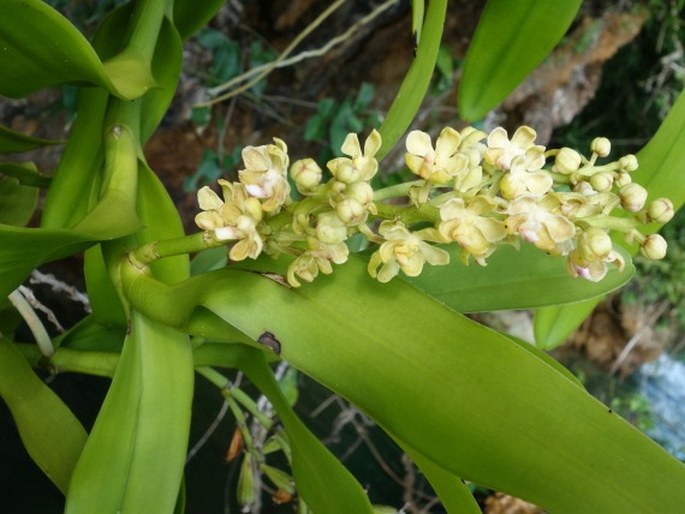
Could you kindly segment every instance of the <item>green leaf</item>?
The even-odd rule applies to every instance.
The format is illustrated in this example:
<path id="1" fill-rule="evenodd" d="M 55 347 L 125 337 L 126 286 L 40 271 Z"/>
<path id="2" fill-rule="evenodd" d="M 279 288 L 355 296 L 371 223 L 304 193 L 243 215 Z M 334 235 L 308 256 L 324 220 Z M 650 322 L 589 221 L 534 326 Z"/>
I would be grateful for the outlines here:
<path id="1" fill-rule="evenodd" d="M 587 300 L 577 303 L 559 307 L 559 306 L 544 307 L 537 310 L 534 317 L 534 330 L 536 346 L 544 350 L 551 350 L 564 343 L 569 336 L 578 328 L 594 309 L 601 299 L 601 297 Z"/>
<path id="2" fill-rule="evenodd" d="M 158 38 L 152 62 L 152 72 L 159 87 L 152 89 L 142 98 L 140 139 L 142 144 L 150 137 L 164 117 L 175 94 L 182 66 L 182 42 L 173 25 L 165 18 Z"/>
<path id="3" fill-rule="evenodd" d="M 105 145 L 107 157 L 104 172 L 103 193 L 89 212 L 71 230 L 43 228 L 39 229 L 14 227 L 0 224 L 0 233 L 3 243 L 0 247 L 0 295 L 5 296 L 20 284 L 33 269 L 43 263 L 58 259 L 83 250 L 98 241 L 118 238 L 131 233 L 138 228 L 139 222 L 135 209 L 138 163 L 136 153 L 136 145 L 131 131 L 125 127 L 120 127 L 116 130 L 110 130 L 105 135 Z"/>
<path id="4" fill-rule="evenodd" d="M 41 223 L 44 228 L 67 228 L 72 226 L 86 214 L 94 181 L 101 171 L 104 155 L 102 135 L 104 128 L 104 117 L 108 96 L 105 91 L 93 89 L 80 89 L 77 98 L 77 117 L 52 180 L 51 186 L 47 193 Z"/>
<path id="5" fill-rule="evenodd" d="M 420 45 L 422 27 L 424 22 L 425 6 L 424 0 L 412 0 L 412 34 L 414 35 L 415 45 L 416 46 Z"/>
<path id="6" fill-rule="evenodd" d="M 60 144 L 63 142 L 37 138 L 18 132 L 12 130 L 0 124 L 0 153 L 15 153 L 27 151 L 44 146 L 51 145 Z"/>
<path id="7" fill-rule="evenodd" d="M 131 319 L 131 328 L 110 388 L 72 477 L 65 509 L 66 513 L 117 512 L 139 512 L 165 514 L 174 510 L 181 483 L 188 439 L 193 382 L 192 354 L 187 336 L 134 312 Z"/>
<path id="8" fill-rule="evenodd" d="M 30 162 L 0 162 L 0 172 L 8 176 L 13 177 L 19 181 L 22 185 L 44 188 L 49 187 L 51 183 L 51 178 L 39 173 L 34 163 Z"/>
<path id="9" fill-rule="evenodd" d="M 226 331 L 219 317 L 256 341 L 267 330 L 280 342 L 282 358 L 352 402 L 379 422 L 396 440 L 411 447 L 444 469 L 467 480 L 526 499 L 554 513 L 603 512 L 679 512 L 685 510 L 685 466 L 585 392 L 577 383 L 516 343 L 438 303 L 400 279 L 383 285 L 369 279 L 363 259 L 354 256 L 330 276 L 319 277 L 315 286 L 292 290 L 256 273 L 230 269 L 200 275 L 173 286 L 165 286 L 127 265 L 124 280 L 127 297 L 154 316 L 182 326 L 191 326 L 196 315 L 202 316 L 202 330 L 219 335 Z M 205 308 L 218 317 L 207 318 Z"/>
<path id="10" fill-rule="evenodd" d="M 313 511 L 328 514 L 371 513 L 371 506 L 365 493 L 359 484 L 350 473 L 308 429 L 292 409 L 277 384 L 268 366 L 263 352 L 239 344 L 205 344 L 196 349 L 194 353 L 196 366 L 211 364 L 220 366 L 240 368 L 271 402 L 285 428 L 292 451 L 292 470 L 300 495 Z M 331 493 L 333 487 L 335 494 Z"/>
<path id="11" fill-rule="evenodd" d="M 225 0 L 205 0 L 199 3 L 193 0 L 175 0 L 173 13 L 174 23 L 183 40 L 187 39 L 207 24 L 207 23 L 225 3 Z"/>
<path id="12" fill-rule="evenodd" d="M 33 269 L 46 262 L 59 259 L 83 250 L 92 244 L 90 237 L 67 230 L 23 228 L 6 225 L 0 225 L 0 277 L 0 296 L 5 297 L 19 285 L 23 282 Z"/>
<path id="13" fill-rule="evenodd" d="M 0 4 L 0 19 L 12 21 L 0 23 L 0 67 L 3 71 L 0 75 L 0 94 L 16 98 L 22 97 L 42 88 L 69 82 L 84 82 L 100 86 L 118 94 L 107 77 L 103 65 L 95 52 L 83 35 L 65 18 L 44 2 L 37 0 L 3 0 Z"/>
<path id="14" fill-rule="evenodd" d="M 504 245 L 488 258 L 487 266 L 481 267 L 473 263 L 468 266 L 463 265 L 459 257 L 460 249 L 454 245 L 444 248 L 451 254 L 451 263 L 446 266 L 425 267 L 421 275 L 415 278 L 403 277 L 406 281 L 456 310 L 463 312 L 489 311 L 504 309 L 524 309 L 579 301 L 603 295 L 625 284 L 634 275 L 634 267 L 628 255 L 619 249 L 627 264 L 622 272 L 612 269 L 602 281 L 595 283 L 579 278 L 573 278 L 568 274 L 564 257 L 550 257 L 532 245 L 522 244 L 520 250 Z"/>
<path id="15" fill-rule="evenodd" d="M 682 167 L 685 160 L 685 90 L 679 96 L 668 115 L 656 133 L 643 149 L 637 154 L 639 169 L 632 173 L 633 180 L 647 188 L 650 200 L 660 197 L 667 197 L 672 201 L 676 209 L 680 209 L 685 202 L 685 182 L 682 178 Z M 651 225 L 649 232 L 656 230 L 659 225 Z"/>
<path id="16" fill-rule="evenodd" d="M 34 372 L 21 354 L 12 343 L 0 337 L 0 395 L 9 407 L 23 443 L 30 456 L 47 476 L 62 492 L 66 493 L 74 467 L 86 441 L 87 434 L 78 420 L 60 399 Z"/>
<path id="17" fill-rule="evenodd" d="M 436 493 L 440 499 L 442 504 L 448 513 L 463 514 L 480 514 L 481 511 L 473 496 L 468 488 L 460 478 L 441 467 L 414 450 L 403 445 L 403 449 L 420 469 L 423 474 L 428 480 Z"/>
<path id="18" fill-rule="evenodd" d="M 444 25 L 447 0 L 434 0 L 429 3 L 422 29 L 422 37 L 416 52 L 416 57 L 411 65 L 379 130 L 383 139 L 382 145 L 376 156 L 379 161 L 387 155 L 399 140 L 410 125 L 418 111 L 429 86 L 438 56 Z"/>
<path id="19" fill-rule="evenodd" d="M 488 0 L 480 19 L 466 56 L 459 90 L 458 105 L 461 118 L 472 122 L 479 119 L 496 106 L 539 65 L 561 39 L 571 24 L 581 4 L 581 0 L 568 0 L 557 2 L 550 2 L 535 0 Z"/>
<path id="20" fill-rule="evenodd" d="M 38 198 L 38 189 L 34 187 L 23 185 L 16 178 L 4 176 L 0 176 L 0 223 L 5 224 L 19 226 L 25 226 L 31 218 L 35 208 Z"/>
<path id="21" fill-rule="evenodd" d="M 107 75 L 120 95 L 128 99 L 135 99 L 140 97 L 145 94 L 148 90 L 157 86 L 157 84 L 153 76 L 150 68 L 150 64 L 145 56 L 138 52 L 135 48 L 127 47 L 125 50 L 104 62 L 104 69 Z"/>

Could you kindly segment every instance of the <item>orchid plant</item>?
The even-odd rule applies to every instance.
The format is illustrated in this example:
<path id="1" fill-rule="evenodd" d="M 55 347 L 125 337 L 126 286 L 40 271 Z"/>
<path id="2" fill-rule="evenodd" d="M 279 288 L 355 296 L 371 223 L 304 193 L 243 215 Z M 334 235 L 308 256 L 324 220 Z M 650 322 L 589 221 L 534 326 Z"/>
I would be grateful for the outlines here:
<path id="1" fill-rule="evenodd" d="M 174 95 L 181 70 L 183 42 L 206 24 L 223 4 L 218 0 L 132 0 L 106 15 L 90 43 L 68 20 L 39 0 L 4 0 L 0 5 L 0 94 L 17 98 L 56 84 L 71 83 L 79 87 L 76 118 L 55 171 L 45 175 L 26 163 L 0 162 L 0 201 L 6 206 L 0 227 L 0 289 L 8 301 L 0 304 L 0 391 L 29 455 L 65 496 L 66 513 L 167 513 L 184 511 L 184 474 L 196 372 L 218 388 L 239 426 L 228 455 L 241 459 L 238 498 L 246 513 L 257 508 L 263 478 L 273 486 L 275 502 L 293 501 L 297 511 L 324 514 L 372 513 L 376 507 L 358 481 L 312 433 L 294 411 L 275 378 L 273 363 L 282 360 L 339 394 L 369 415 L 418 465 L 450 513 L 481 512 L 464 480 L 527 499 L 554 513 L 680 512 L 685 510 L 684 466 L 590 395 L 568 371 L 541 350 L 559 343 L 587 315 L 587 306 L 630 279 L 634 251 L 654 260 L 664 257 L 667 243 L 656 232 L 685 201 L 685 183 L 677 176 L 685 159 L 685 100 L 682 94 L 657 134 L 639 154 L 610 159 L 611 142 L 598 136 L 589 149 L 543 148 L 531 127 L 521 127 L 510 137 L 503 128 L 445 127 L 436 138 L 414 129 L 403 139 L 430 83 L 444 26 L 446 0 L 412 2 L 418 51 L 381 127 L 364 138 L 349 133 L 342 146 L 342 156 L 321 164 L 305 155 L 292 162 L 284 139 L 243 149 L 238 179 L 198 190 L 197 233 L 184 234 L 177 209 L 145 157 L 143 146 L 159 124 Z M 458 97 L 462 118 L 477 121 L 499 102 L 547 55 L 569 26 L 581 2 L 489 0 L 469 50 Z M 50 337 L 26 298 L 22 284 L 40 264 L 80 254 L 91 312 L 61 334 Z M 37 373 L 86 373 L 111 378 L 110 388 L 90 432 Z M 502 309 L 536 309 L 536 347 L 478 324 L 463 313 Z M 403 140 L 406 166 L 416 177 L 408 182 L 374 190 L 370 180 L 390 165 L 382 159 Z M 0 128 L 0 152 L 13 153 L 52 143 Z M 240 369 L 271 405 L 276 421 L 220 369 Z M 30 328 L 36 341 L 18 340 L 16 311 Z M 26 227 L 36 208 L 39 188 L 46 191 L 38 226 Z M 250 419 L 263 428 L 259 440 L 247 426 Z M 280 450 L 280 466 L 269 457 Z"/>

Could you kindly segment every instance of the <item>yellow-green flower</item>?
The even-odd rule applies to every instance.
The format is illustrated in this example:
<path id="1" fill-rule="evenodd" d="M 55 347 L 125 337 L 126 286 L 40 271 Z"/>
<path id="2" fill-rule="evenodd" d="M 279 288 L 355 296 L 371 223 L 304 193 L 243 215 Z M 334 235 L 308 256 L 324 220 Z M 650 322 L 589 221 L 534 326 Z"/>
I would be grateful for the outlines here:
<path id="1" fill-rule="evenodd" d="M 508 217 L 505 223 L 507 230 L 510 234 L 518 234 L 525 240 L 533 244 L 544 251 L 554 255 L 567 254 L 571 249 L 571 241 L 575 234 L 575 225 L 560 213 L 561 204 L 555 196 L 549 195 L 541 198 L 537 198 L 530 196 L 521 196 L 510 203 L 507 209 Z"/>
<path id="2" fill-rule="evenodd" d="M 518 157 L 522 158 L 522 166 L 529 171 L 541 169 L 545 162 L 544 152 L 545 148 L 540 145 L 535 145 L 536 134 L 535 130 L 527 126 L 521 126 L 516 131 L 510 141 L 505 129 L 501 127 L 497 127 L 491 131 L 487 138 L 487 148 L 484 155 L 485 160 L 490 164 L 504 170 L 510 169 L 514 159 Z"/>
<path id="3" fill-rule="evenodd" d="M 439 236 L 434 229 L 425 229 L 415 232 L 410 232 L 403 223 L 398 221 L 384 220 L 379 227 L 379 233 L 385 240 L 371 257 L 368 266 L 369 274 L 383 283 L 388 282 L 401 271 L 412 277 L 420 274 L 426 262 L 432 265 L 445 265 L 449 263 L 449 254 L 445 251 L 435 247 L 426 242 L 425 239 L 435 239 Z"/>
<path id="4" fill-rule="evenodd" d="M 245 147 L 242 152 L 243 161 L 246 168 L 239 171 L 239 179 L 251 197 L 260 199 L 264 212 L 275 213 L 290 199 L 290 188 L 287 178 L 287 172 L 289 161 L 286 144 L 278 138 L 273 138 L 275 144 Z"/>
<path id="5" fill-rule="evenodd" d="M 301 283 L 298 278 L 310 283 L 317 277 L 319 272 L 326 274 L 331 274 L 333 270 L 331 263 L 340 264 L 346 262 L 350 251 L 344 243 L 332 244 L 325 244 L 315 238 L 307 238 L 308 249 L 294 260 L 290 265 L 287 272 L 287 280 L 290 285 L 294 287 L 300 287 Z"/>
<path id="6" fill-rule="evenodd" d="M 613 249 L 613 245 L 609 236 L 604 230 L 594 227 L 589 227 L 578 235 L 575 248 L 569 254 L 567 261 L 567 268 L 572 276 L 578 276 L 594 282 L 602 280 L 608 272 L 608 264 L 613 264 L 621 272 L 626 264 L 623 257 Z"/>
<path id="7" fill-rule="evenodd" d="M 502 222 L 491 216 L 482 216 L 486 214 L 493 214 L 496 210 L 496 204 L 492 198 L 481 195 L 476 197 L 467 204 L 462 198 L 453 198 L 444 203 L 440 209 L 441 222 L 438 228 L 440 233 L 445 240 L 456 242 L 463 250 L 462 259 L 467 262 L 470 255 L 480 264 L 485 266 L 485 258 L 492 254 L 496 247 L 496 243 L 503 240 L 507 234 Z"/>
<path id="8" fill-rule="evenodd" d="M 341 147 L 342 153 L 350 157 L 341 157 L 330 160 L 326 165 L 336 179 L 346 184 L 352 184 L 361 181 L 369 181 L 375 174 L 378 168 L 378 163 L 374 156 L 380 148 L 382 142 L 380 134 L 375 128 L 365 141 L 363 152 L 357 135 L 353 133 L 348 134 Z"/>
<path id="9" fill-rule="evenodd" d="M 411 171 L 425 180 L 437 185 L 446 185 L 456 176 L 468 168 L 470 158 L 459 152 L 461 137 L 459 133 L 450 127 L 445 127 L 441 132 L 436 141 L 435 148 L 433 148 L 430 135 L 418 130 L 411 131 L 406 140 L 406 147 L 405 162 Z"/>
<path id="10" fill-rule="evenodd" d="M 550 191 L 553 184 L 553 178 L 545 170 L 539 170 L 529 171 L 526 164 L 526 158 L 522 156 L 517 156 L 512 159 L 509 171 L 502 178 L 500 182 L 500 190 L 504 198 L 508 199 L 512 199 L 525 194 L 530 194 L 536 196 L 541 196 Z"/>
<path id="11" fill-rule="evenodd" d="M 224 200 L 219 197 L 216 193 L 206 186 L 198 190 L 198 201 L 202 211 L 196 215 L 195 221 L 199 228 L 212 233 L 213 237 L 219 241 L 237 241 L 232 247 L 228 256 L 235 261 L 243 260 L 248 257 L 255 259 L 261 252 L 263 248 L 263 241 L 258 229 L 258 225 L 262 218 L 262 206 L 257 199 L 249 196 L 243 184 L 235 183 L 220 179 Z"/>

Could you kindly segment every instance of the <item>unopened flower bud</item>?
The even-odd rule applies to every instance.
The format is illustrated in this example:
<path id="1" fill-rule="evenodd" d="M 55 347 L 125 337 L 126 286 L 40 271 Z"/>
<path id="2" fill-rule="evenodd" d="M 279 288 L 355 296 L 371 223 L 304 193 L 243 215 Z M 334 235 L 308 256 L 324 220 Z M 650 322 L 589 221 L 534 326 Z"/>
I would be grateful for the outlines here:
<path id="1" fill-rule="evenodd" d="M 647 214 L 649 221 L 656 222 L 662 224 L 666 223 L 672 219 L 674 215 L 674 208 L 672 202 L 666 198 L 658 198 L 650 203 L 647 208 Z"/>
<path id="2" fill-rule="evenodd" d="M 322 171 L 318 164 L 311 158 L 306 158 L 295 161 L 290 168 L 290 175 L 300 192 L 304 192 L 311 191 L 319 185 L 322 179 Z"/>
<path id="3" fill-rule="evenodd" d="M 328 244 L 339 244 L 347 239 L 347 229 L 345 223 L 333 212 L 327 212 L 319 215 L 316 228 L 317 239 L 323 243 Z"/>
<path id="4" fill-rule="evenodd" d="M 592 176 L 589 181 L 591 186 L 597 191 L 602 193 L 611 191 L 614 181 L 612 173 L 608 172 L 599 172 Z"/>
<path id="5" fill-rule="evenodd" d="M 610 236 L 601 228 L 591 227 L 582 232 L 578 239 L 578 250 L 583 259 L 590 261 L 603 260 L 607 258 L 613 249 L 613 245 Z"/>
<path id="6" fill-rule="evenodd" d="M 581 155 L 576 151 L 567 147 L 563 147 L 558 152 L 555 160 L 554 171 L 556 171 L 565 174 L 569 174 L 578 170 L 581 163 Z"/>
<path id="7" fill-rule="evenodd" d="M 371 186 L 366 182 L 357 182 L 347 187 L 344 193 L 346 198 L 352 198 L 358 200 L 362 205 L 366 206 L 370 204 L 373 200 L 374 192 Z"/>
<path id="8" fill-rule="evenodd" d="M 638 162 L 636 156 L 632 154 L 627 155 L 622 157 L 618 160 L 618 165 L 620 169 L 624 171 L 629 172 L 635 171 L 638 167 Z"/>
<path id="9" fill-rule="evenodd" d="M 345 199 L 337 203 L 335 207 L 338 216 L 342 222 L 348 225 L 354 225 L 364 221 L 366 213 L 363 204 L 354 198 L 345 198 Z"/>
<path id="10" fill-rule="evenodd" d="M 622 207 L 628 211 L 632 212 L 636 212 L 643 208 L 647 198 L 648 194 L 646 189 L 638 184 L 634 183 L 630 183 L 620 189 L 619 194 Z"/>
<path id="11" fill-rule="evenodd" d="M 591 143 L 591 151 L 595 153 L 600 157 L 607 157 L 611 150 L 611 144 L 608 138 L 602 137 L 596 137 Z"/>
<path id="12" fill-rule="evenodd" d="M 660 234 L 652 234 L 647 236 L 646 237 L 640 247 L 640 253 L 646 258 L 652 260 L 659 260 L 665 257 L 667 249 L 667 242 Z"/>
<path id="13" fill-rule="evenodd" d="M 593 195 L 597 193 L 589 183 L 585 181 L 580 181 L 573 187 L 573 191 L 584 195 L 589 196 Z"/>
<path id="14" fill-rule="evenodd" d="M 614 181 L 615 185 L 620 188 L 624 187 L 632 182 L 632 178 L 629 173 L 625 172 L 619 172 L 616 177 Z"/>

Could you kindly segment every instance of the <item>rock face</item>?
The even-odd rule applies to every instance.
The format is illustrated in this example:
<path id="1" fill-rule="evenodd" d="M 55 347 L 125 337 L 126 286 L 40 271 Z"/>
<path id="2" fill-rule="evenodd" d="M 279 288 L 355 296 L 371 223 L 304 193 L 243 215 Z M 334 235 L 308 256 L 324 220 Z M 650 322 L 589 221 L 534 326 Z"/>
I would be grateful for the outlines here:
<path id="1" fill-rule="evenodd" d="M 624 305 L 614 309 L 608 301 L 599 305 L 592 314 L 571 337 L 567 344 L 570 348 L 583 352 L 591 360 L 612 373 L 618 373 L 622 376 L 630 375 L 643 363 L 656 360 L 663 351 L 667 341 L 667 335 L 654 329 L 655 322 L 663 312 L 666 304 L 659 304 L 648 309 Z"/>
<path id="2" fill-rule="evenodd" d="M 485 514 L 544 514 L 543 510 L 533 504 L 529 503 L 517 498 L 499 492 L 485 499 Z"/>
<path id="3" fill-rule="evenodd" d="M 640 31 L 647 18 L 647 12 L 641 11 L 636 14 L 607 11 L 599 18 L 585 17 L 566 39 L 564 43 L 509 96 L 495 114 L 504 125 L 514 127 L 525 124 L 536 129 L 540 144 L 548 142 L 554 128 L 569 123 L 593 98 L 601 80 L 603 66 L 620 48 L 634 39 Z"/>

